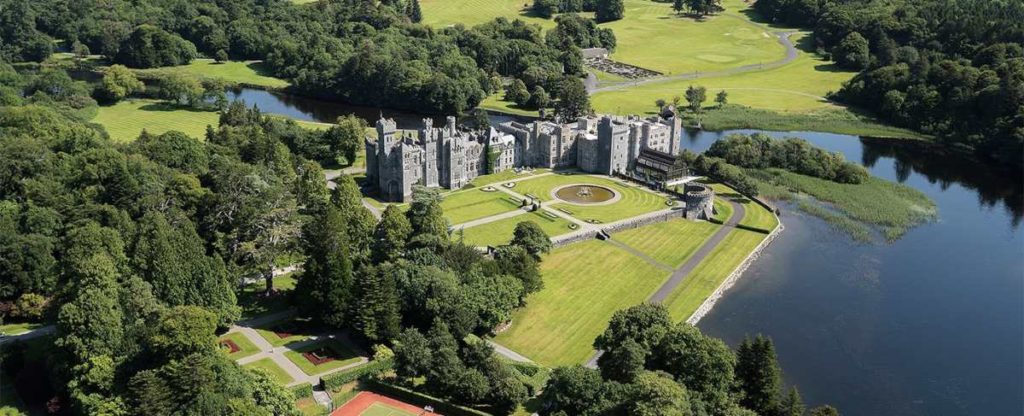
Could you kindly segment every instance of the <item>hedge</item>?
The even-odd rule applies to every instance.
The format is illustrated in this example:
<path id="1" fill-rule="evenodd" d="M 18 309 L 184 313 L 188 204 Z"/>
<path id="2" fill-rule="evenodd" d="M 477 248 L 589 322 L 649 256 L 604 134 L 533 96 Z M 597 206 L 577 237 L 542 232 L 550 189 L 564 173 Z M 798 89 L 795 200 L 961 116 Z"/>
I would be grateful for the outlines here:
<path id="1" fill-rule="evenodd" d="M 435 413 L 439 413 L 448 416 L 492 416 L 491 414 L 481 411 L 453 404 L 434 397 L 375 379 L 368 379 L 367 382 L 371 390 L 387 396 L 419 406 L 429 406 L 433 407 Z"/>
<path id="2" fill-rule="evenodd" d="M 304 383 L 297 386 L 290 388 L 290 390 L 294 395 L 296 399 L 301 399 L 305 398 L 312 397 L 313 393 L 313 388 L 312 384 L 308 383 Z"/>
<path id="3" fill-rule="evenodd" d="M 324 389 L 330 391 L 338 388 L 346 384 L 357 380 L 367 376 L 372 376 L 391 369 L 393 366 L 393 359 L 388 359 L 384 360 L 375 360 L 361 366 L 348 370 L 322 377 L 321 381 Z"/>

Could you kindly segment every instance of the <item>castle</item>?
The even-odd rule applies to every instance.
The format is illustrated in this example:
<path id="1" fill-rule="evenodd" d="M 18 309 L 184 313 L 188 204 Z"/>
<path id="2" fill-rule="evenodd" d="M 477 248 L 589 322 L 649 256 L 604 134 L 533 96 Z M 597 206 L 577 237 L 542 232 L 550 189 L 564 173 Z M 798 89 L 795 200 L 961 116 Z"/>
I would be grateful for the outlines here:
<path id="1" fill-rule="evenodd" d="M 404 201 L 411 198 L 413 184 L 454 189 L 461 188 L 479 175 L 523 167 L 542 168 L 576 167 L 582 171 L 607 175 L 621 174 L 664 179 L 680 176 L 682 172 L 674 162 L 678 152 L 681 123 L 680 117 L 659 118 L 601 116 L 580 118 L 574 123 L 535 121 L 527 124 L 511 121 L 484 130 L 466 131 L 457 128 L 455 117 L 447 117 L 445 126 L 434 127 L 432 119 L 424 119 L 422 127 L 415 131 L 397 130 L 395 120 L 381 118 L 376 123 L 377 138 L 366 139 L 367 178 L 369 183 L 376 186 L 382 199 L 388 201 Z"/>

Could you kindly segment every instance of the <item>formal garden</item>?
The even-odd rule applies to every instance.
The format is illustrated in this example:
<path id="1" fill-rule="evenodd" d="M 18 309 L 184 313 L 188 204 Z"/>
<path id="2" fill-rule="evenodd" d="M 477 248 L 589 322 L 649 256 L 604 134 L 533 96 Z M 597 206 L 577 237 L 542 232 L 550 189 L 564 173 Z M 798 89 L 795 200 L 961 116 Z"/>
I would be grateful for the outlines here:
<path id="1" fill-rule="evenodd" d="M 466 228 L 455 227 L 452 238 L 456 240 L 462 239 L 465 244 L 479 247 L 488 246 L 496 246 L 510 243 L 516 225 L 523 221 L 531 221 L 537 224 L 548 236 L 553 237 L 572 232 L 577 229 L 575 224 L 546 210 L 540 210 L 484 224 Z"/>
<path id="2" fill-rule="evenodd" d="M 333 370 L 359 363 L 361 360 L 360 355 L 348 342 L 341 339 L 325 338 L 299 346 L 292 347 L 284 354 L 286 358 L 297 366 L 306 374 L 311 376 L 318 375 Z"/>

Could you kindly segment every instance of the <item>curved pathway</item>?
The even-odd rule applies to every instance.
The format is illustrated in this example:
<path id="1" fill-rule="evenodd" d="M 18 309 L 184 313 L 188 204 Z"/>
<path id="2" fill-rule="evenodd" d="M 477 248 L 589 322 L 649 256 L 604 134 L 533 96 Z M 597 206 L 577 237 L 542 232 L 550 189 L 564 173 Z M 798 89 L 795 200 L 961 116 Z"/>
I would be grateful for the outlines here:
<path id="1" fill-rule="evenodd" d="M 794 31 L 773 32 L 779 42 L 786 49 L 786 56 L 780 60 L 759 64 L 752 64 L 716 71 L 687 73 L 649 78 L 635 81 L 618 83 L 605 86 L 599 86 L 588 90 L 589 94 L 621 90 L 643 85 L 660 83 L 681 80 L 688 80 L 712 77 L 717 77 L 777 68 L 793 61 L 798 57 L 798 52 L 790 39 Z"/>

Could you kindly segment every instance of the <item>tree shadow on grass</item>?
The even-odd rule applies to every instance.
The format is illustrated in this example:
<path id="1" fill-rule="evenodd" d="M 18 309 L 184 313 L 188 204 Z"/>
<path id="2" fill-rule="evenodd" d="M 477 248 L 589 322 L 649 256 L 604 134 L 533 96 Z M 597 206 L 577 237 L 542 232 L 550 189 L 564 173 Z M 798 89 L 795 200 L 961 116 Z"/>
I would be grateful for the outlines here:
<path id="1" fill-rule="evenodd" d="M 210 112 L 210 109 L 204 109 L 183 105 L 164 102 L 159 102 L 157 103 L 151 103 L 140 106 L 138 109 L 142 111 L 161 112 L 189 111 L 190 112 Z"/>
<path id="2" fill-rule="evenodd" d="M 267 66 L 262 62 L 252 62 L 245 65 L 250 69 L 254 71 L 258 75 L 268 77 L 273 77 L 275 76 Z"/>

